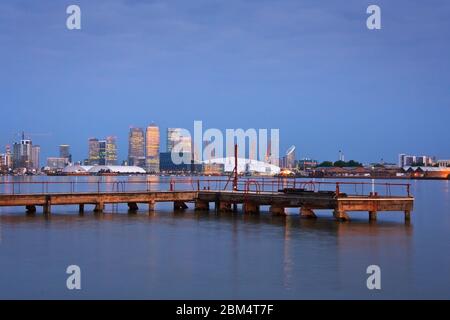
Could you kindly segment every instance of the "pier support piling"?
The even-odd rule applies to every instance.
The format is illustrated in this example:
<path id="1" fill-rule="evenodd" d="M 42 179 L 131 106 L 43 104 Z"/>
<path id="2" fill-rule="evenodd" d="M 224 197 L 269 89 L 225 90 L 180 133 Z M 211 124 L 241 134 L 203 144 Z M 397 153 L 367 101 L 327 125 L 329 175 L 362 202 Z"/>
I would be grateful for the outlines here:
<path id="1" fill-rule="evenodd" d="M 220 212 L 230 212 L 232 211 L 232 207 L 231 203 L 227 202 L 219 201 L 220 202 L 216 203 L 218 206 L 217 210 Z"/>
<path id="2" fill-rule="evenodd" d="M 102 213 L 104 210 L 104 203 L 100 203 L 102 202 L 98 203 L 95 206 L 94 212 L 97 213 Z"/>
<path id="3" fill-rule="evenodd" d="M 48 215 L 51 214 L 51 205 L 48 203 L 43 206 L 43 211 L 44 215 Z"/>
<path id="4" fill-rule="evenodd" d="M 369 221 L 376 221 L 377 219 L 377 212 L 375 211 L 369 211 Z"/>
<path id="5" fill-rule="evenodd" d="M 79 214 L 84 214 L 85 206 L 84 204 L 79 204 Z"/>
<path id="6" fill-rule="evenodd" d="M 270 208 L 270 212 L 274 215 L 279 215 L 286 216 L 285 207 L 278 205 L 272 205 Z"/>
<path id="7" fill-rule="evenodd" d="M 334 216 L 336 220 L 341 221 L 349 221 L 350 219 L 348 215 L 345 211 L 338 210 L 334 210 L 333 215 Z"/>
<path id="8" fill-rule="evenodd" d="M 188 207 L 185 202 L 181 201 L 175 201 L 174 204 L 174 210 L 177 211 L 181 211 L 187 209 L 188 209 Z"/>
<path id="9" fill-rule="evenodd" d="M 303 218 L 317 218 L 317 217 L 313 210 L 309 208 L 303 207 L 301 207 L 300 210 L 300 216 Z"/>
<path id="10" fill-rule="evenodd" d="M 27 205 L 26 208 L 27 214 L 32 214 L 36 213 L 36 206 L 34 205 Z"/>
<path id="11" fill-rule="evenodd" d="M 411 211 L 409 210 L 405 210 L 404 213 L 404 218 L 406 222 L 409 222 L 411 219 Z"/>
<path id="12" fill-rule="evenodd" d="M 130 202 L 129 204 L 128 202 L 128 209 L 129 207 L 128 211 L 131 213 L 136 213 L 139 209 L 138 205 L 136 205 L 138 204 L 134 202 Z"/>
<path id="13" fill-rule="evenodd" d="M 209 211 L 209 202 L 197 199 L 195 202 L 195 210 L 198 211 Z"/>
<path id="14" fill-rule="evenodd" d="M 253 202 L 245 202 L 243 206 L 243 208 L 244 214 L 259 214 L 259 205 Z"/>
<path id="15" fill-rule="evenodd" d="M 153 213 L 155 209 L 155 201 L 150 201 L 148 204 L 148 213 Z"/>

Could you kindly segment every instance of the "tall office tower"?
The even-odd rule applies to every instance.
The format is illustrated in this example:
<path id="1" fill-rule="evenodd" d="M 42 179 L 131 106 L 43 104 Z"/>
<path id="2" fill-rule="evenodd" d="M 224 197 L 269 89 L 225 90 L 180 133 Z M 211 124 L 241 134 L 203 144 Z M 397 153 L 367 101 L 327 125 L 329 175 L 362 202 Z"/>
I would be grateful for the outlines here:
<path id="1" fill-rule="evenodd" d="M 8 169 L 12 169 L 13 167 L 13 159 L 11 151 L 11 149 L 10 145 L 7 145 L 6 147 L 5 160 L 6 168 Z"/>
<path id="2" fill-rule="evenodd" d="M 72 163 L 72 156 L 70 153 L 70 146 L 68 145 L 60 145 L 59 148 L 59 157 L 67 159 L 66 164 L 71 163 Z"/>
<path id="3" fill-rule="evenodd" d="M 146 168 L 147 172 L 152 173 L 160 173 L 159 163 L 160 164 L 159 154 L 160 144 L 160 136 L 159 127 L 153 124 L 148 126 L 146 130 Z"/>
<path id="4" fill-rule="evenodd" d="M 13 168 L 19 168 L 32 169 L 32 141 L 24 138 L 26 137 L 22 133 L 22 140 L 18 143 L 14 143 L 13 150 Z"/>
<path id="5" fill-rule="evenodd" d="M 400 167 L 400 168 L 404 166 L 405 166 L 405 158 L 408 156 L 405 154 L 399 154 L 398 159 L 398 167 Z"/>
<path id="6" fill-rule="evenodd" d="M 5 171 L 6 169 L 6 154 L 0 154 L 0 171 Z"/>
<path id="7" fill-rule="evenodd" d="M 32 148 L 31 159 L 32 157 L 32 169 L 34 169 L 37 171 L 39 171 L 41 167 L 40 166 L 40 153 L 41 149 L 39 145 L 33 145 Z"/>
<path id="8" fill-rule="evenodd" d="M 285 159 L 285 167 L 291 169 L 295 167 L 295 151 L 296 147 L 295 146 L 291 146 L 286 153 Z"/>
<path id="9" fill-rule="evenodd" d="M 88 141 L 89 146 L 88 159 L 89 165 L 99 165 L 100 163 L 100 143 L 98 139 L 96 138 L 90 138 Z"/>
<path id="10" fill-rule="evenodd" d="M 106 142 L 105 149 L 106 149 L 105 154 L 105 164 L 108 165 L 117 165 L 117 150 L 116 137 L 110 136 L 106 138 Z"/>
<path id="11" fill-rule="evenodd" d="M 99 140 L 99 165 L 106 165 L 106 140 Z"/>
<path id="12" fill-rule="evenodd" d="M 137 166 L 145 169 L 145 141 L 144 130 L 141 128 L 130 128 L 129 137 L 128 161 L 128 165 L 133 166 Z"/>
<path id="13" fill-rule="evenodd" d="M 167 131 L 167 152 L 172 152 L 172 151 L 176 145 L 177 146 L 177 150 L 182 151 L 187 153 L 191 153 L 192 151 L 192 142 L 191 137 L 189 133 L 187 130 L 180 128 L 168 128 Z"/>

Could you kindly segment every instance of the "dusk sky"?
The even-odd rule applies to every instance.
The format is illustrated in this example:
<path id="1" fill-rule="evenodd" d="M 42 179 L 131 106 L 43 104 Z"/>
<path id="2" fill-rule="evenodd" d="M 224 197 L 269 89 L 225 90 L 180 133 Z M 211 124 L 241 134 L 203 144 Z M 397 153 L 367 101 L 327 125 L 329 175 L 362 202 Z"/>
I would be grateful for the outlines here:
<path id="1" fill-rule="evenodd" d="M 339 150 L 344 150 L 346 158 L 367 162 L 383 160 L 395 162 L 399 152 L 434 155 L 440 158 L 450 158 L 450 0 L 412 1 L 222 0 L 160 1 L 126 0 L 93 1 L 3 0 L 0 4 L 0 103 L 1 109 L 0 150 L 17 140 L 19 131 L 37 133 L 32 142 L 42 146 L 42 158 L 58 156 L 58 144 L 71 144 L 75 161 L 87 158 L 87 139 L 93 137 L 117 136 L 120 161 L 127 157 L 129 126 L 147 126 L 153 121 L 161 127 L 163 148 L 166 127 L 181 127 L 192 130 L 194 120 L 202 120 L 205 128 L 280 128 L 281 154 L 292 144 L 297 145 L 297 158 L 310 157 L 320 160 L 337 159 Z M 72 4 L 80 5 L 82 13 L 82 30 L 66 29 L 66 7 Z M 381 7 L 382 30 L 367 30 L 367 6 L 374 3 Z"/>

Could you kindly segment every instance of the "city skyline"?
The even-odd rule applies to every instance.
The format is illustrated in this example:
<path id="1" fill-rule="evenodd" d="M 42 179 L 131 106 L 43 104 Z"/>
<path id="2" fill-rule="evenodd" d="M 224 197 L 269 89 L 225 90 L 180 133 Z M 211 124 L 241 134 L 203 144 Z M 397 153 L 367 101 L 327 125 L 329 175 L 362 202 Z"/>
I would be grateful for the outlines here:
<path id="1" fill-rule="evenodd" d="M 450 148 L 448 123 L 450 94 L 445 86 L 450 82 L 449 42 L 450 20 L 440 18 L 448 2 L 437 0 L 438 6 L 402 1 L 380 1 L 383 11 L 383 28 L 375 32 L 366 29 L 366 6 L 357 1 L 317 4 L 312 1 L 245 2 L 238 1 L 228 4 L 213 3 L 202 9 L 194 3 L 179 1 L 173 3 L 145 3 L 141 1 L 111 0 L 107 5 L 80 0 L 84 19 L 82 31 L 68 31 L 64 23 L 66 15 L 63 7 L 49 1 L 4 3 L 0 12 L 0 35 L 5 48 L 0 53 L 0 64 L 6 77 L 0 78 L 2 89 L 1 105 L 12 112 L 0 128 L 0 147 L 10 144 L 18 128 L 25 128 L 31 132 L 49 131 L 51 135 L 34 139 L 42 148 L 42 159 L 56 154 L 55 147 L 62 143 L 71 144 L 73 153 L 77 158 L 84 154 L 86 138 L 112 133 L 118 136 L 119 159 L 125 159 L 127 151 L 126 126 L 157 122 L 161 128 L 174 127 L 189 128 L 194 120 L 202 120 L 210 128 L 280 128 L 282 152 L 294 143 L 302 154 L 318 159 L 333 159 L 338 150 L 344 150 L 347 158 L 359 159 L 364 162 L 384 160 L 395 163 L 399 152 L 431 154 L 449 158 Z M 427 128 L 423 134 L 414 134 L 421 128 Z M 114 21 L 121 21 L 121 28 L 117 28 Z"/>
<path id="2" fill-rule="evenodd" d="M 108 136 L 104 139 L 100 139 L 92 137 L 88 139 L 88 148 L 84 155 L 73 156 L 71 152 L 71 144 L 60 144 L 55 149 L 59 150 L 59 157 L 56 152 L 47 151 L 42 153 L 40 144 L 30 145 L 30 150 L 27 152 L 22 152 L 17 149 L 15 153 L 28 153 L 31 155 L 37 155 L 23 161 L 33 162 L 29 166 L 34 169 L 39 169 L 44 166 L 47 159 L 62 159 L 66 158 L 66 163 L 88 163 L 92 165 L 119 165 L 125 162 L 129 165 L 134 165 L 144 168 L 148 168 L 147 157 L 147 151 L 151 154 L 149 159 L 153 159 L 153 169 L 157 167 L 157 155 L 165 151 L 170 153 L 175 144 L 179 144 L 183 145 L 182 150 L 192 149 L 192 137 L 185 136 L 186 133 L 190 134 L 189 130 L 182 128 L 167 127 L 165 131 L 165 140 L 160 134 L 161 128 L 154 122 L 145 128 L 130 126 L 127 141 L 126 155 L 123 151 L 119 153 L 118 140 L 117 136 Z M 280 161 L 287 161 L 284 159 L 290 158 L 288 167 L 292 167 L 293 160 L 304 160 L 335 161 L 343 160 L 344 154 L 341 149 L 335 154 L 336 158 L 332 158 L 318 159 L 305 154 L 296 155 L 294 151 L 297 147 L 293 144 L 286 150 L 280 150 L 280 154 L 285 155 L 280 157 Z M 367 164 L 374 163 L 386 163 L 397 164 L 403 161 L 400 157 L 427 159 L 422 161 L 424 163 L 431 163 L 431 159 L 444 161 L 450 157 L 432 155 L 420 152 L 413 156 L 402 151 L 393 156 L 393 161 L 388 161 L 384 158 L 371 160 L 362 162 Z M 12 147 L 11 158 L 17 158 L 14 154 L 14 146 L 27 145 L 33 141 L 23 133 L 21 140 L 12 141 L 4 146 L 0 153 L 3 157 Z M 154 142 L 147 148 L 146 142 L 147 138 Z M 412 163 L 416 160 L 409 160 L 408 164 Z M 359 158 L 349 158 L 360 161 Z M 40 166 L 35 165 L 37 160 Z M 155 130 L 149 134 L 149 130 Z M 245 148 L 250 148 L 247 144 Z M 289 158 L 287 154 L 292 154 Z M 203 144 L 207 143 L 206 139 Z"/>

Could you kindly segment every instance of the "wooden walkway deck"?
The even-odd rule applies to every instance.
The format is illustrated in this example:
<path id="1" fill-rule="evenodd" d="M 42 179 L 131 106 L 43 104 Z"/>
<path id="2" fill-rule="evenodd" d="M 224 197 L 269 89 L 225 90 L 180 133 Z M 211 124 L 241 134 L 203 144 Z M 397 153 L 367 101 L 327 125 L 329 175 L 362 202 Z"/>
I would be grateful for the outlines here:
<path id="1" fill-rule="evenodd" d="M 104 192 L 35 193 L 25 194 L 0 194 L 0 206 L 4 207 L 17 206 L 25 207 L 28 213 L 33 213 L 37 211 L 36 207 L 43 207 L 43 214 L 50 214 L 52 206 L 67 205 L 79 205 L 79 212 L 83 214 L 86 205 L 92 205 L 95 212 L 103 212 L 106 204 L 127 204 L 131 212 L 139 210 L 138 204 L 147 204 L 149 212 L 153 211 L 157 202 L 172 202 L 175 210 L 183 210 L 188 208 L 187 203 L 195 203 L 195 210 L 210 210 L 210 204 L 214 203 L 216 211 L 235 211 L 238 204 L 242 204 L 242 211 L 246 214 L 259 214 L 261 206 L 270 206 L 270 213 L 278 215 L 284 215 L 287 208 L 299 208 L 299 214 L 304 217 L 312 218 L 316 217 L 315 210 L 332 210 L 335 218 L 339 220 L 349 220 L 349 212 L 360 211 L 368 212 L 370 220 L 376 220 L 378 211 L 399 211 L 404 213 L 405 220 L 409 220 L 413 208 L 414 198 L 410 196 L 379 196 L 375 195 L 357 196 L 338 194 L 331 192 L 301 192 L 297 194 L 291 194 L 283 192 L 245 191 L 211 190 L 188 190 L 184 191 L 140 191 L 120 192 L 116 191 Z"/>

